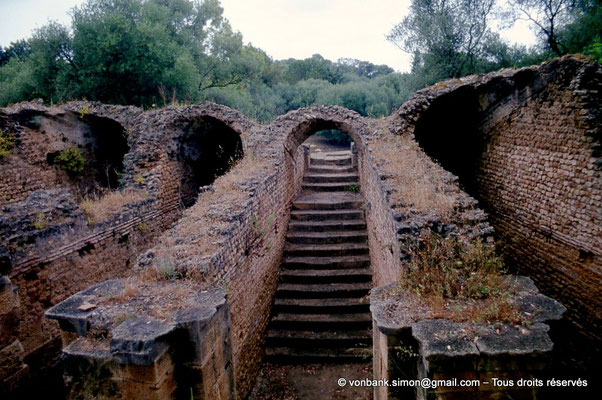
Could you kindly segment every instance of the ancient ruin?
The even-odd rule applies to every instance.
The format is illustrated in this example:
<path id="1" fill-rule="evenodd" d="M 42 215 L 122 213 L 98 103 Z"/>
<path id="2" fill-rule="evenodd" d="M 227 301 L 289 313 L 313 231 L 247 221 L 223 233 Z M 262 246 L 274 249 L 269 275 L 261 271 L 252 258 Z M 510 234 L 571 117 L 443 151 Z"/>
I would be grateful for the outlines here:
<path id="1" fill-rule="evenodd" d="M 370 119 L 338 106 L 316 106 L 293 111 L 261 126 L 235 110 L 214 103 L 150 110 L 80 101 L 56 107 L 24 102 L 0 110 L 0 127 L 8 145 L 0 164 L 0 395 L 17 397 L 40 388 L 64 397 L 93 396 L 144 399 L 187 398 L 215 399 L 246 398 L 252 390 L 263 359 L 279 362 L 370 362 L 373 379 L 514 379 L 568 375 L 581 377 L 600 355 L 602 231 L 601 127 L 602 67 L 587 58 L 568 56 L 541 65 L 442 82 L 418 92 L 396 112 L 384 119 Z M 425 233 L 491 246 L 498 240 L 509 271 L 500 280 L 507 289 L 503 303 L 512 305 L 517 320 L 462 319 L 447 306 L 412 301 L 401 279 Z M 374 388 L 374 398 L 468 398 L 494 398 L 508 394 L 521 398 L 550 395 L 550 388 L 511 388 L 493 385 L 477 388 Z M 354 144 L 346 151 L 332 154 L 312 152 L 304 142 L 315 133 L 329 128 L 347 134 Z"/>

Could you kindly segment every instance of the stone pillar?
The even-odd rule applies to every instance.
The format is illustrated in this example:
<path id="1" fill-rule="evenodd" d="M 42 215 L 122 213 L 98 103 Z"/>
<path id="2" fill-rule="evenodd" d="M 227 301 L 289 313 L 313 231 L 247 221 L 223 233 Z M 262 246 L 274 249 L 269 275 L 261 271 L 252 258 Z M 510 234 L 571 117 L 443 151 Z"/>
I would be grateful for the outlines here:
<path id="1" fill-rule="evenodd" d="M 182 398 L 229 400 L 235 397 L 230 336 L 230 315 L 224 292 L 220 289 L 210 288 L 199 293 L 191 293 L 197 306 L 175 311 L 171 318 L 158 320 L 152 316 L 144 315 L 129 318 L 115 327 L 110 327 L 109 339 L 99 339 L 93 336 L 90 328 L 98 310 L 82 310 L 81 306 L 96 296 L 106 297 L 107 293 L 118 293 L 123 287 L 123 280 L 114 280 L 97 285 L 76 294 L 48 310 L 45 316 L 59 321 L 64 341 L 63 356 L 67 389 L 71 396 L 86 398 L 93 397 L 156 400 Z"/>
<path id="2" fill-rule="evenodd" d="M 215 308 L 198 308 L 183 310 L 178 313 L 177 319 L 179 326 L 185 329 L 184 333 L 179 340 L 179 348 L 175 351 L 181 355 L 178 366 L 178 390 L 185 398 L 192 397 L 196 399 L 214 399 L 225 400 L 234 398 L 235 394 L 230 337 L 230 320 L 228 306 L 225 302 Z"/>

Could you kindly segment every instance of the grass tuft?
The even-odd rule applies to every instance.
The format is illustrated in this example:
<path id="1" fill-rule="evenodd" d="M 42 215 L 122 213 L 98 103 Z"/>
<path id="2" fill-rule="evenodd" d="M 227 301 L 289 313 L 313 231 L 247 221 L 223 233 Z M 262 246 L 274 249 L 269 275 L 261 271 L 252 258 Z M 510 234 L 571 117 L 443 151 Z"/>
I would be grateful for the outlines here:
<path id="1" fill-rule="evenodd" d="M 386 175 L 391 192 L 390 200 L 394 203 L 400 203 L 404 205 L 413 207 L 416 211 L 435 211 L 438 215 L 447 216 L 453 212 L 455 201 L 455 197 L 445 191 L 446 185 L 437 166 L 420 149 L 417 143 L 407 136 L 398 136 L 390 134 L 385 134 L 370 144 L 374 158 Z"/>
<path id="2" fill-rule="evenodd" d="M 84 200 L 80 204 L 86 214 L 89 226 L 90 225 L 108 220 L 121 210 L 127 204 L 139 202 L 147 199 L 148 195 L 132 190 L 125 190 L 123 191 L 111 191 L 106 193 L 100 197 L 95 197 Z"/>
<path id="3" fill-rule="evenodd" d="M 12 152 L 11 148 L 13 147 L 15 143 L 15 139 L 13 135 L 9 132 L 4 132 L 4 131 L 0 129 L 0 159 L 1 159 L 11 154 Z"/>
<path id="4" fill-rule="evenodd" d="M 504 278 L 503 260 L 495 254 L 493 246 L 487 245 L 479 239 L 467 244 L 454 237 L 444 238 L 434 233 L 430 232 L 421 237 L 418 246 L 410 250 L 411 259 L 401 274 L 399 284 L 401 288 L 408 290 L 427 303 L 436 313 L 452 319 L 461 320 L 471 320 L 479 322 L 492 321 L 515 322 L 519 320 L 518 309 L 508 301 L 511 296 L 510 286 Z"/>

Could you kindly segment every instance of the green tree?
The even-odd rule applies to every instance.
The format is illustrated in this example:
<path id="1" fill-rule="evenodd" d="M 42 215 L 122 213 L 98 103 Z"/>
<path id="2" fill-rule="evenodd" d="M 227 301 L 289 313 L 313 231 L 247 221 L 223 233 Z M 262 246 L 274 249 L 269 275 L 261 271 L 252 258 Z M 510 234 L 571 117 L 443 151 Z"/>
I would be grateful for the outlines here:
<path id="1" fill-rule="evenodd" d="M 449 77 L 457 77 L 477 71 L 476 67 L 479 58 L 483 56 L 487 40 L 491 35 L 489 24 L 493 14 L 495 4 L 495 0 L 412 0 L 409 14 L 399 24 L 395 25 L 387 37 L 387 39 L 409 53 L 413 54 L 413 72 L 422 72 L 425 76 L 425 82 L 429 83 Z"/>
<path id="2" fill-rule="evenodd" d="M 73 67 L 72 63 L 71 40 L 67 28 L 55 22 L 51 22 L 47 25 L 37 29 L 26 44 L 22 42 L 18 44 L 18 50 L 13 46 L 13 53 L 8 60 L 0 69 L 0 104 L 6 104 L 23 100 L 28 100 L 39 97 L 52 101 L 62 101 L 69 97 L 73 89 L 72 80 L 72 73 Z"/>
<path id="3" fill-rule="evenodd" d="M 8 48 L 3 49 L 0 45 L 0 66 L 6 64 L 11 58 L 16 57 L 21 57 L 28 56 L 31 52 L 31 48 L 28 41 L 22 39 L 11 43 Z"/>
<path id="4" fill-rule="evenodd" d="M 559 36 L 559 29 L 564 25 L 570 22 L 571 18 L 571 11 L 575 6 L 575 0 L 509 0 L 508 5 L 512 11 L 513 19 L 526 19 L 535 27 L 535 31 L 543 38 L 547 46 L 555 55 L 560 56 L 566 53 L 567 48 L 561 40 Z"/>
<path id="5" fill-rule="evenodd" d="M 566 47 L 568 52 L 573 53 L 582 53 L 593 57 L 602 62 L 602 45 L 601 41 L 602 35 L 602 2 L 594 0 L 580 0 L 572 10 L 571 15 L 572 19 L 571 22 L 562 27 L 558 34 L 560 40 Z"/>

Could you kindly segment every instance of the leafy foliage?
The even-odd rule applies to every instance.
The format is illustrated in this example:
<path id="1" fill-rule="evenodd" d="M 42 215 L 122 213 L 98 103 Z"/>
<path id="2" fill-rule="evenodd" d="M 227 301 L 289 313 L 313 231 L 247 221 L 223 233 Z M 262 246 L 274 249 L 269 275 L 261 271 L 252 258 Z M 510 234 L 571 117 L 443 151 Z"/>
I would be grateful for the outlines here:
<path id="1" fill-rule="evenodd" d="M 14 145 L 15 141 L 14 137 L 8 132 L 4 132 L 4 131 L 0 129 L 0 160 L 5 157 L 11 154 L 11 149 Z"/>
<path id="2" fill-rule="evenodd" d="M 62 151 L 61 151 L 55 159 L 55 163 L 69 175 L 72 177 L 74 177 L 82 173 L 86 165 L 86 159 L 78 148 L 74 147 L 70 147 Z"/>
<path id="3" fill-rule="evenodd" d="M 314 134 L 317 136 L 322 137 L 329 141 L 329 142 L 333 143 L 337 145 L 342 145 L 351 143 L 352 139 L 346 134 L 338 130 L 322 130 L 324 131 L 319 131 Z"/>
<path id="4" fill-rule="evenodd" d="M 493 247 L 485 245 L 481 240 L 477 240 L 469 245 L 467 245 L 456 238 L 443 238 L 433 233 L 429 233 L 420 239 L 422 246 L 411 251 L 411 261 L 401 281 L 410 289 L 422 296 L 430 296 L 441 298 L 481 299 L 501 294 L 505 287 L 501 275 L 503 264 L 502 260 L 495 255 Z"/>
<path id="5" fill-rule="evenodd" d="M 446 78 L 541 62 L 555 54 L 543 34 L 540 49 L 508 45 L 492 29 L 492 22 L 498 15 L 494 0 L 412 0 L 410 14 L 392 29 L 388 39 L 413 55 L 412 73 L 398 73 L 386 66 L 349 58 L 330 61 L 317 54 L 302 60 L 291 59 L 275 61 L 259 48 L 243 44 L 242 35 L 233 29 L 223 15 L 219 0 L 89 0 L 72 10 L 71 27 L 52 22 L 36 31 L 30 39 L 17 41 L 0 51 L 0 107 L 15 102 L 40 98 L 49 103 L 58 103 L 78 99 L 151 107 L 183 104 L 208 100 L 230 106 L 261 122 L 266 122 L 293 109 L 318 104 L 337 104 L 354 110 L 365 116 L 378 117 L 386 115 L 399 106 L 416 90 Z M 571 0 L 570 5 L 561 9 L 554 18 L 554 38 L 562 52 L 583 53 L 601 59 L 602 6 L 597 0 Z M 567 4 L 567 0 L 512 0 L 532 10 L 548 4 Z M 511 22 L 520 15 L 515 12 L 507 19 Z"/>
<path id="6" fill-rule="evenodd" d="M 571 10 L 576 2 L 573 0 L 510 0 L 508 6 L 514 13 L 514 19 L 523 18 L 531 22 L 535 30 L 545 43 L 547 48 L 557 56 L 565 54 L 567 49 L 558 36 L 558 27 L 564 25 L 570 22 Z"/>
<path id="7" fill-rule="evenodd" d="M 426 75 L 426 82 L 430 83 L 450 77 L 458 77 L 478 71 L 478 61 L 486 55 L 486 43 L 491 40 L 493 34 L 489 28 L 496 0 L 412 0 L 410 14 L 392 29 L 387 39 L 413 55 L 413 71 Z"/>

